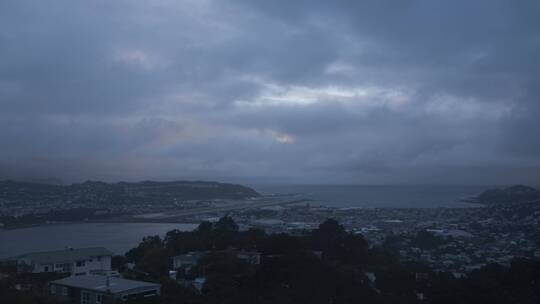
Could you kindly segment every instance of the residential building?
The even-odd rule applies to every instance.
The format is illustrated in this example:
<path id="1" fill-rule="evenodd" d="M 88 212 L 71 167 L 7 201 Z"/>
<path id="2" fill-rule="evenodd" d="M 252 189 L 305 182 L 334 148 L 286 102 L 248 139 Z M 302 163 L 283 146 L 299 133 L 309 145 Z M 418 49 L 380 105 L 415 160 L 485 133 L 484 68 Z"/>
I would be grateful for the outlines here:
<path id="1" fill-rule="evenodd" d="M 173 257 L 173 269 L 177 270 L 181 268 L 188 269 L 196 266 L 200 259 L 205 255 L 211 253 L 211 251 L 200 251 L 198 252 L 192 252 L 185 254 Z M 212 251 L 215 253 L 220 253 L 232 255 L 239 259 L 244 261 L 249 264 L 258 265 L 261 261 L 261 253 L 254 251 L 249 251 L 230 249 L 218 251 Z"/>
<path id="2" fill-rule="evenodd" d="M 249 264 L 255 265 L 259 265 L 261 262 L 261 253 L 254 251 L 233 250 L 228 252 L 234 255 L 238 258 L 244 261 Z"/>
<path id="3" fill-rule="evenodd" d="M 73 304 L 92 304 L 113 303 L 119 300 L 122 301 L 135 298 L 143 298 L 159 296 L 161 292 L 161 288 L 160 284 L 141 281 L 129 280 L 115 277 L 111 277 L 99 275 L 86 275 L 84 276 L 73 276 L 58 280 L 49 283 L 49 290 L 51 294 L 68 301 Z"/>
<path id="4" fill-rule="evenodd" d="M 82 275 L 96 272 L 111 271 L 111 261 L 113 253 L 107 249 L 102 247 L 93 247 L 91 248 L 77 248 L 79 249 L 70 248 L 62 250 L 29 253 L 10 258 L 10 260 L 16 261 L 19 269 L 22 272 L 40 273 L 47 272 L 69 273 L 73 275 Z"/>
<path id="5" fill-rule="evenodd" d="M 180 255 L 173 257 L 173 269 L 177 269 L 184 268 L 184 269 L 194 267 L 198 262 L 200 258 L 206 254 L 208 253 L 206 252 L 191 252 L 186 254 Z"/>

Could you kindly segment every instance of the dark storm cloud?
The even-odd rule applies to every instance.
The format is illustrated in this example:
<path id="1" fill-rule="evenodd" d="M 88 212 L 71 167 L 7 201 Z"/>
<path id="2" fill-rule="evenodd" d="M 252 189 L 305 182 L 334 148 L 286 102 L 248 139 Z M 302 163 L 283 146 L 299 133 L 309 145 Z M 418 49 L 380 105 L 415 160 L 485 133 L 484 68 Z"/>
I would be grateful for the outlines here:
<path id="1" fill-rule="evenodd" d="M 0 10 L 0 169 L 4 176 L 56 176 L 69 180 L 87 179 L 208 178 L 234 179 L 261 176 L 273 181 L 372 183 L 491 183 L 536 182 L 540 176 L 540 128 L 537 122 L 540 112 L 540 22 L 537 17 L 540 7 L 537 1 L 209 1 L 138 1 L 46 2 L 24 1 L 1 1 Z"/>

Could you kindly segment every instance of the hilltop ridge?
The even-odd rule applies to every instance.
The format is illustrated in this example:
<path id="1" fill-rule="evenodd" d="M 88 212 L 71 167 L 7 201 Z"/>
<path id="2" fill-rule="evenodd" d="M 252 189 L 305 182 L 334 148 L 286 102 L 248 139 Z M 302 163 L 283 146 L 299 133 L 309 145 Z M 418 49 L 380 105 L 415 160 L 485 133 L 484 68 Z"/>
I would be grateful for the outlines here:
<path id="1" fill-rule="evenodd" d="M 515 185 L 509 187 L 499 188 L 487 190 L 481 193 L 477 196 L 471 199 L 471 203 L 472 202 L 485 205 L 495 205 L 513 203 L 527 203 L 534 202 L 540 200 L 540 192 L 536 189 L 532 187 L 523 185 Z"/>
<path id="2" fill-rule="evenodd" d="M 75 204 L 119 204 L 129 203 L 134 204 L 151 202 L 161 204 L 165 204 L 182 200 L 236 199 L 242 199 L 261 196 L 256 191 L 248 187 L 236 184 L 202 181 L 174 181 L 166 182 L 152 181 L 108 183 L 100 181 L 89 181 L 67 185 L 58 185 L 8 180 L 2 180 L 0 184 L 0 202 L 30 203 L 35 200 L 45 201 L 50 200 L 61 200 Z"/>

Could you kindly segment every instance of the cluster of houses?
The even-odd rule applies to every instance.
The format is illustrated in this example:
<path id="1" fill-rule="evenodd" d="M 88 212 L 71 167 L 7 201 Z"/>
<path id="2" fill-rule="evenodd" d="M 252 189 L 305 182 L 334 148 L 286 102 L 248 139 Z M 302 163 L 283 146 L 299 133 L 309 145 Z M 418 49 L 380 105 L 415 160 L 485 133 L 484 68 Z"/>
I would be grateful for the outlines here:
<path id="1" fill-rule="evenodd" d="M 112 303 L 118 300 L 126 300 L 131 298 L 156 296 L 160 294 L 161 284 L 124 279 L 116 272 L 111 270 L 112 252 L 102 247 L 94 247 L 92 248 L 68 248 L 63 250 L 29 253 L 9 258 L 5 262 L 16 263 L 19 272 L 38 274 L 43 273 L 57 273 L 68 274 L 69 276 L 48 283 L 49 293 L 74 304 L 91 304 Z"/>
<path id="2" fill-rule="evenodd" d="M 48 282 L 47 287 L 50 294 L 74 304 L 94 304 L 111 303 L 121 300 L 142 297 L 151 297 L 160 295 L 161 289 L 160 284 L 148 282 L 124 279 L 117 271 L 113 271 L 111 267 L 113 252 L 103 247 L 94 247 L 90 248 L 70 248 L 53 251 L 28 253 L 3 260 L 4 263 L 11 263 L 17 266 L 17 271 L 22 273 L 41 274 L 66 274 L 62 278 Z M 169 273 L 170 278 L 187 287 L 200 292 L 206 280 L 204 267 L 200 267 L 200 259 L 209 253 L 209 251 L 197 251 L 173 257 L 172 264 L 173 268 Z M 212 252 L 230 255 L 251 265 L 260 265 L 262 255 L 258 252 L 229 249 L 221 251 Z"/>
<path id="3" fill-rule="evenodd" d="M 201 292 L 203 286 L 206 281 L 205 266 L 200 263 L 201 258 L 210 253 L 209 251 L 197 251 L 195 252 L 191 252 L 173 257 L 173 269 L 169 273 L 170 278 L 177 281 L 179 283 L 188 288 L 193 288 L 196 292 Z M 230 249 L 219 251 L 213 251 L 213 253 L 230 255 L 251 265 L 259 265 L 261 262 L 261 253 L 254 251 L 249 251 Z"/>

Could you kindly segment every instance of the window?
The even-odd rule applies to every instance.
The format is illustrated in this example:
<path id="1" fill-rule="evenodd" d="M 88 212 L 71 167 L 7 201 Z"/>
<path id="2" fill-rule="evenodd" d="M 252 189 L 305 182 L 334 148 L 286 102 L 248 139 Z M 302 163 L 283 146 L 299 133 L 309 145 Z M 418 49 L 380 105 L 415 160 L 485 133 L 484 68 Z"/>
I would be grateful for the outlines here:
<path id="1" fill-rule="evenodd" d="M 90 304 L 90 293 L 86 291 L 82 291 L 81 294 L 81 304 Z"/>
<path id="2" fill-rule="evenodd" d="M 47 266 L 44 267 L 44 272 L 49 272 L 49 267 Z"/>
<path id="3" fill-rule="evenodd" d="M 68 263 L 64 263 L 62 264 L 56 264 L 55 267 L 57 270 L 57 271 L 60 270 L 63 272 L 70 272 L 72 267 L 72 265 Z"/>
<path id="4" fill-rule="evenodd" d="M 76 264 L 77 267 L 84 267 L 85 265 L 85 261 L 83 260 L 81 261 L 77 261 Z"/>
<path id="5" fill-rule="evenodd" d="M 67 264 L 67 263 L 63 265 L 62 271 L 65 272 L 71 272 L 72 266 L 71 264 Z"/>
<path id="6" fill-rule="evenodd" d="M 67 296 L 68 295 L 68 291 L 67 287 L 62 287 L 62 294 L 63 296 Z"/>
<path id="7" fill-rule="evenodd" d="M 97 304 L 101 304 L 103 301 L 103 295 L 99 294 L 97 295 L 96 296 L 96 302 Z"/>
<path id="8" fill-rule="evenodd" d="M 51 284 L 50 289 L 51 294 L 56 294 L 56 285 L 52 285 Z"/>

